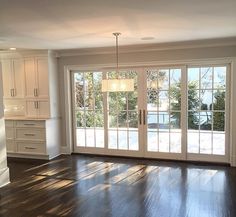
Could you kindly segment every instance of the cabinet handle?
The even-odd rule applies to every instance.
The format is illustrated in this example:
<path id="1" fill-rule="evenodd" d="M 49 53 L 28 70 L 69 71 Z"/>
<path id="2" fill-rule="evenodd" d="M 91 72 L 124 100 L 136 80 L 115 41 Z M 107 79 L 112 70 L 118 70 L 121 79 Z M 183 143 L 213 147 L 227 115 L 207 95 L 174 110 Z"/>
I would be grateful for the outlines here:
<path id="1" fill-rule="evenodd" d="M 34 96 L 36 96 L 36 89 L 34 87 Z"/>
<path id="2" fill-rule="evenodd" d="M 12 98 L 13 96 L 13 89 L 10 89 L 10 92 Z"/>
<path id="3" fill-rule="evenodd" d="M 23 135 L 27 136 L 35 136 L 35 134 L 31 134 L 26 133 L 26 134 Z"/>
<path id="4" fill-rule="evenodd" d="M 38 88 L 35 89 L 36 97 L 38 96 Z"/>
<path id="5" fill-rule="evenodd" d="M 39 107 L 39 102 L 38 101 L 34 101 L 35 110 L 36 109 L 40 108 Z"/>
<path id="6" fill-rule="evenodd" d="M 29 147 L 25 147 L 25 149 L 34 150 L 37 148 Z"/>
<path id="7" fill-rule="evenodd" d="M 16 89 L 14 87 L 13 92 L 13 96 L 16 96 Z"/>
<path id="8" fill-rule="evenodd" d="M 142 122 L 142 110 L 140 108 L 139 113 L 139 123 L 141 126 Z"/>
<path id="9" fill-rule="evenodd" d="M 146 117 L 145 110 L 143 110 L 143 123 L 145 126 L 146 122 Z"/>
<path id="10" fill-rule="evenodd" d="M 35 124 L 26 123 L 23 125 L 28 126 L 34 126 Z"/>

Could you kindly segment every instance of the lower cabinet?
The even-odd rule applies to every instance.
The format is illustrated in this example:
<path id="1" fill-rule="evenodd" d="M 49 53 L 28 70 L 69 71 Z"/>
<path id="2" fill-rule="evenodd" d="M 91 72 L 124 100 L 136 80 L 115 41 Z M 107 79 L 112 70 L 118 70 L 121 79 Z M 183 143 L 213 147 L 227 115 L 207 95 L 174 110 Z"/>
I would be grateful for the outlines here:
<path id="1" fill-rule="evenodd" d="M 40 101 L 34 100 L 27 100 L 26 103 L 26 116 L 30 118 L 49 118 L 50 116 L 49 101 L 47 100 L 38 100 Z"/>
<path id="2" fill-rule="evenodd" d="M 40 159 L 51 159 L 59 155 L 60 151 L 60 147 L 59 146 L 60 142 L 60 138 L 59 119 L 50 119 L 46 120 L 5 120 L 6 132 L 7 150 L 8 156 L 13 157 L 35 158 Z"/>

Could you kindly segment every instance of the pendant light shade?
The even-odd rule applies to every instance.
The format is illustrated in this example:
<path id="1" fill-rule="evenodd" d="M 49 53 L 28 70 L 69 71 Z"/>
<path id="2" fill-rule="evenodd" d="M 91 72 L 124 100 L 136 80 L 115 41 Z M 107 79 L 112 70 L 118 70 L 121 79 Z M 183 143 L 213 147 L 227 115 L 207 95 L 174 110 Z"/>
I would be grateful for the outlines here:
<path id="1" fill-rule="evenodd" d="M 116 66 L 117 78 L 115 79 L 103 79 L 102 82 L 102 92 L 129 92 L 134 91 L 134 80 L 132 79 L 128 79 L 120 78 L 119 74 L 118 59 L 118 36 L 122 33 L 113 33 L 113 34 L 116 38 Z"/>
<path id="2" fill-rule="evenodd" d="M 102 81 L 102 92 L 123 92 L 134 91 L 134 80 L 132 79 L 106 79 Z"/>

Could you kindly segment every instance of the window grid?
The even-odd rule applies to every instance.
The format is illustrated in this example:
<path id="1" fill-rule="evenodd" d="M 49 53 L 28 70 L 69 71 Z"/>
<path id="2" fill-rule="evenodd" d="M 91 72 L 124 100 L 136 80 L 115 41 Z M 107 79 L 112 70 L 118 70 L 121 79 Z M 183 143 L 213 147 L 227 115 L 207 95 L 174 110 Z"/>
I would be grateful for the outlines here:
<path id="1" fill-rule="evenodd" d="M 137 76 L 137 72 L 135 71 L 122 71 L 124 72 L 120 72 L 120 77 L 125 78 L 131 78 L 135 79 L 135 89 L 133 93 L 121 92 L 114 93 L 112 94 L 108 93 L 108 97 L 114 96 L 115 95 L 116 104 L 116 108 L 112 108 L 111 107 L 109 103 L 108 104 L 108 113 L 111 114 L 111 111 L 116 120 L 116 125 L 111 127 L 110 124 L 110 116 L 108 119 L 108 128 L 109 134 L 116 131 L 116 147 L 112 146 L 110 146 L 110 142 L 108 142 L 108 146 L 109 149 L 128 150 L 132 149 L 131 148 L 130 144 L 131 134 L 132 132 L 136 132 L 138 129 L 138 124 L 137 126 L 137 130 L 130 128 L 130 124 L 129 121 L 131 120 L 131 116 L 132 112 L 137 114 L 137 106 L 135 109 L 131 110 L 129 107 L 130 98 L 129 94 L 136 94 L 137 96 L 137 80 L 136 82 Z M 123 95 L 125 99 L 125 105 L 124 109 L 116 109 L 119 108 L 119 101 L 122 97 Z M 120 142 L 121 137 L 120 134 L 123 133 L 126 135 L 126 142 L 125 147 L 122 147 L 121 140 Z M 125 125 L 124 122 L 120 128 L 119 115 L 124 114 L 125 114 Z M 116 77 L 115 73 L 113 72 L 107 72 L 107 74 L 106 74 L 108 78 L 112 78 Z M 136 96 L 136 104 L 138 103 L 137 98 Z M 108 136 L 108 141 L 109 141 L 110 136 Z M 138 149 L 135 146 L 134 150 Z M 136 146 L 138 147 L 138 143 Z M 119 129 L 122 128 L 124 129 Z"/>
<path id="2" fill-rule="evenodd" d="M 94 77 L 97 73 L 102 74 L 102 72 L 78 72 L 74 74 L 75 88 L 75 96 L 76 105 L 75 112 L 76 114 L 80 113 L 81 117 L 81 126 L 76 125 L 76 129 L 79 130 L 83 130 L 84 138 L 84 145 L 78 144 L 77 143 L 78 146 L 89 147 L 98 147 L 97 140 L 99 136 L 96 131 L 100 129 L 102 128 L 98 126 L 97 127 L 97 122 L 95 118 L 91 120 L 90 121 L 87 117 L 89 115 L 93 117 L 97 117 L 98 113 L 103 115 L 103 106 L 97 110 L 96 105 L 96 93 L 102 94 L 101 93 L 101 88 L 95 88 L 95 84 Z M 76 78 L 77 75 L 81 75 L 79 76 L 82 80 L 77 81 L 82 83 L 82 89 L 78 91 L 76 91 Z M 90 144 L 88 144 L 88 137 L 90 136 L 93 135 L 93 142 Z M 91 80 L 91 84 L 92 85 L 88 84 L 87 77 L 85 76 L 90 76 Z M 77 102 L 78 99 L 76 99 L 78 96 L 82 97 L 81 102 Z M 91 95 L 92 99 L 89 103 L 88 97 L 89 93 Z M 89 121 L 91 126 L 89 128 L 88 125 L 87 125 Z M 88 134 L 90 130 L 92 130 L 92 134 Z M 102 118 L 102 122 L 104 126 L 104 121 Z M 87 102 L 89 107 L 87 109 Z M 77 122 L 78 121 L 78 117 L 76 117 Z M 101 143 L 100 146 L 102 146 Z"/>
<path id="3" fill-rule="evenodd" d="M 163 150 L 160 150 L 160 142 L 161 135 L 169 134 L 168 135 L 168 144 L 166 144 L 165 150 L 164 152 L 170 153 L 174 153 L 176 152 L 174 149 L 172 152 L 172 146 L 173 137 L 172 133 L 176 133 L 176 128 L 172 129 L 171 116 L 174 113 L 179 114 L 177 113 L 181 114 L 181 109 L 177 110 L 172 108 L 171 101 L 171 95 L 170 88 L 172 87 L 176 87 L 176 82 L 174 79 L 174 75 L 175 73 L 179 73 L 178 82 L 181 82 L 181 71 L 177 72 L 174 70 L 181 70 L 177 68 L 171 68 L 167 69 L 159 69 L 147 70 L 147 80 L 148 92 L 147 96 L 148 98 L 148 102 L 150 102 L 150 98 L 153 94 L 148 91 L 153 91 L 152 86 L 156 86 L 151 84 L 154 80 L 157 84 L 157 87 L 159 87 L 160 76 L 160 72 L 165 71 L 168 77 L 168 85 L 159 89 L 156 94 L 158 104 L 155 109 L 151 108 L 148 108 L 148 113 L 151 118 L 154 115 L 151 113 L 155 113 L 156 119 L 157 124 L 159 125 L 161 121 L 160 122 L 160 117 L 161 113 L 166 113 L 167 116 L 168 114 L 168 129 L 164 132 L 158 127 L 155 131 L 151 128 L 148 128 L 148 133 L 156 133 L 157 139 L 156 146 L 156 150 L 152 150 L 151 151 L 149 147 L 147 147 L 149 152 L 150 151 L 162 152 Z M 160 107 L 160 103 L 162 99 L 161 93 L 165 93 L 166 91 L 167 95 L 167 101 L 168 105 L 167 108 L 163 109 Z M 152 145 L 150 143 L 151 139 L 148 135 L 147 142 L 148 146 Z M 181 129 L 180 120 L 179 121 L 179 129 Z M 171 83 L 173 79 L 173 84 Z M 181 115 L 178 116 L 181 118 Z M 178 153 L 181 150 L 177 151 Z M 173 73 L 173 77 L 172 76 L 171 76 Z"/>
<path id="4" fill-rule="evenodd" d="M 201 115 L 204 111 L 211 114 L 211 136 L 210 153 L 206 153 L 209 154 L 214 154 L 214 128 L 214 124 L 215 120 L 214 115 L 216 112 L 220 112 L 225 114 L 225 110 L 215 109 L 214 100 L 214 96 L 216 92 L 217 91 L 221 91 L 226 92 L 226 84 L 224 84 L 224 88 L 220 86 L 220 88 L 215 86 L 215 70 L 218 66 L 213 66 L 211 67 L 200 67 L 188 68 L 191 69 L 198 68 L 199 77 L 198 80 L 198 88 L 195 89 L 198 93 L 199 102 L 198 109 L 196 110 L 190 110 L 188 106 L 188 114 L 189 116 L 189 112 L 194 112 L 198 113 L 198 118 L 199 122 L 198 127 L 198 153 L 205 154 L 203 150 L 201 144 L 201 136 L 206 135 L 206 131 L 205 133 L 203 129 L 201 129 L 201 122 L 200 124 L 201 119 Z M 203 78 L 202 73 L 202 68 L 208 68 L 208 70 L 206 73 L 210 70 L 212 74 L 211 77 L 212 77 L 211 82 L 211 88 L 202 88 L 202 83 Z M 202 110 L 202 97 L 205 95 L 201 95 L 203 91 L 211 91 L 211 107 L 206 109 L 207 110 Z M 227 66 L 223 67 L 225 71 L 222 73 L 226 75 L 226 67 Z M 191 152 L 188 147 L 188 152 L 190 151 L 190 153 L 194 153 L 196 152 Z M 188 69 L 188 77 L 191 72 L 190 73 Z M 222 155 L 226 154 L 225 153 L 225 149 L 223 154 L 222 152 Z M 225 109 L 225 100 L 224 102 L 224 109 Z M 189 88 L 188 90 L 188 97 L 189 95 Z M 225 134 L 225 127 L 223 133 L 224 132 Z M 188 85 L 189 83 L 189 78 L 188 80 Z M 188 127 L 188 131 L 190 130 Z M 225 144 L 223 144 L 224 146 L 225 148 Z M 225 122 L 224 125 L 225 126 Z"/>

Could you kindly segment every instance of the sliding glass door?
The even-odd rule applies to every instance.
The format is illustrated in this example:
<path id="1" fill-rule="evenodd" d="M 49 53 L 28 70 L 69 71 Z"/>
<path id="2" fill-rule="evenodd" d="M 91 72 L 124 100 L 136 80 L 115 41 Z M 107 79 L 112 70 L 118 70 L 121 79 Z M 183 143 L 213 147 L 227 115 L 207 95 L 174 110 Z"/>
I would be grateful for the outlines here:
<path id="1" fill-rule="evenodd" d="M 75 130 L 74 135 L 76 139 L 76 147 L 93 148 L 105 148 L 104 131 L 104 108 L 103 95 L 101 91 L 102 72 L 79 72 L 73 74 L 73 88 L 74 114 L 74 122 Z"/>
<path id="2" fill-rule="evenodd" d="M 107 78 L 111 79 L 117 77 L 117 72 L 110 70 L 112 71 L 98 72 L 72 72 L 72 88 L 74 107 L 73 116 L 74 114 L 74 139 L 75 143 L 74 150 L 76 152 L 99 154 L 124 155 L 127 156 L 141 156 L 140 137 L 139 111 L 140 99 L 141 92 L 138 88 L 140 71 L 136 70 L 126 70 L 120 71 L 119 76 L 123 78 L 133 78 L 135 86 L 133 92 L 117 92 L 101 93 L 101 83 L 103 78 Z"/>
<path id="3" fill-rule="evenodd" d="M 146 149 L 145 156 L 150 157 L 170 158 L 177 159 L 183 159 L 184 157 L 182 147 L 182 131 L 181 114 L 184 112 L 181 105 L 182 97 L 181 89 L 182 85 L 182 71 L 183 71 L 181 67 L 173 67 L 171 68 L 154 68 L 145 70 L 146 79 L 146 85 L 145 90 L 146 94 L 144 108 L 146 112 L 147 116 L 147 123 L 144 129 L 146 132 Z"/>
<path id="4" fill-rule="evenodd" d="M 228 105 L 228 86 L 227 66 L 204 66 L 202 67 L 189 67 L 187 72 L 188 80 L 188 113 L 187 118 L 188 122 L 187 139 L 187 150 L 189 159 L 199 160 L 197 159 L 219 161 L 226 161 L 228 153 L 228 142 L 227 138 L 228 126 L 228 121 L 227 121 L 229 112 Z"/>
<path id="5" fill-rule="evenodd" d="M 228 65 L 215 65 L 211 66 L 203 65 L 198 66 L 156 67 L 132 69 L 120 71 L 120 77 L 134 79 L 135 87 L 133 92 L 117 92 L 101 93 L 101 87 L 102 79 L 107 78 L 112 79 L 117 77 L 117 73 L 112 70 L 85 72 L 76 71 L 72 73 L 72 80 L 74 132 L 74 152 L 85 153 L 115 155 L 145 157 L 190 160 L 199 160 L 227 162 L 229 153 L 228 146 L 228 118 L 229 110 L 228 105 L 229 91 L 228 78 L 229 80 Z"/>

